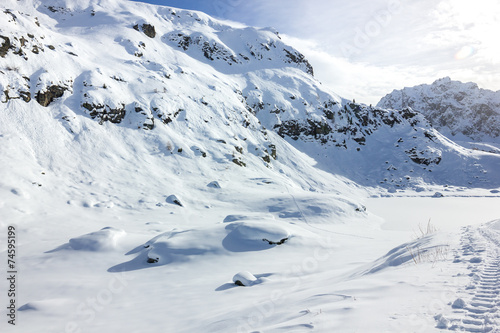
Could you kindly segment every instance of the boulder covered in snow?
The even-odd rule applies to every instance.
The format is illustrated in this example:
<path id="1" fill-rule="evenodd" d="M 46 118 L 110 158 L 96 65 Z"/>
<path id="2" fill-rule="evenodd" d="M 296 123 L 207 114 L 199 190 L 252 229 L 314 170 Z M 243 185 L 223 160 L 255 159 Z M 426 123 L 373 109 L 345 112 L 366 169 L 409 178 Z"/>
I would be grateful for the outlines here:
<path id="1" fill-rule="evenodd" d="M 214 181 L 210 182 L 207 186 L 211 188 L 219 188 L 217 189 L 221 188 L 221 186 L 219 182 L 217 181 Z"/>
<path id="2" fill-rule="evenodd" d="M 234 283 L 239 286 L 251 286 L 259 282 L 259 280 L 251 273 L 247 271 L 242 271 L 233 276 L 233 281 Z"/>
<path id="3" fill-rule="evenodd" d="M 291 233 L 283 226 L 273 221 L 271 222 L 249 222 L 231 223 L 226 228 L 229 232 L 223 241 L 223 245 L 227 250 L 235 252 L 254 251 L 266 250 L 275 246 L 283 244 L 290 239 Z"/>
<path id="4" fill-rule="evenodd" d="M 177 205 L 181 207 L 184 207 L 184 205 L 182 201 L 180 200 L 178 196 L 174 195 L 171 195 L 166 198 L 166 202 L 168 203 Z"/>

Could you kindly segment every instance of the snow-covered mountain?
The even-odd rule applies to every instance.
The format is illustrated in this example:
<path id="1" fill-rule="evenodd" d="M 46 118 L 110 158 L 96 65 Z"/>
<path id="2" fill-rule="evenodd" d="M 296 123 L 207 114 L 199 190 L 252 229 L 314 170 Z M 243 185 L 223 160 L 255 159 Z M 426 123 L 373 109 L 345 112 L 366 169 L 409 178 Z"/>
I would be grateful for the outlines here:
<path id="1" fill-rule="evenodd" d="M 261 29 L 239 27 L 213 19 L 202 13 L 121 1 L 66 1 L 35 2 L 31 5 L 10 1 L 3 12 L 1 58 L 3 67 L 0 84 L 3 92 L 2 107 L 12 112 L 18 109 L 43 110 L 36 114 L 50 115 L 70 138 L 86 133 L 86 119 L 93 119 L 99 124 L 113 127 L 135 129 L 134 134 L 144 138 L 152 136 L 161 143 L 157 150 L 186 157 L 199 156 L 222 163 L 228 162 L 242 167 L 249 164 L 271 167 L 276 159 L 296 159 L 287 153 L 273 131 L 316 160 L 319 167 L 327 172 L 347 177 L 364 185 L 387 187 L 392 190 L 434 183 L 443 185 L 493 187 L 500 183 L 491 171 L 497 166 L 498 156 L 465 150 L 437 133 L 419 113 L 407 108 L 400 111 L 389 110 L 354 103 L 341 98 L 322 86 L 313 76 L 313 69 L 301 53 L 282 42 L 278 33 L 271 28 Z M 449 173 L 449 167 L 459 165 L 463 172 L 458 175 Z"/>
<path id="2" fill-rule="evenodd" d="M 500 136 L 500 91 L 493 91 L 479 88 L 476 84 L 471 82 L 465 83 L 458 81 L 453 81 L 448 77 L 437 80 L 430 85 L 424 84 L 400 90 L 395 90 L 381 99 L 377 106 L 384 108 L 397 109 L 409 107 L 422 113 L 430 121 L 434 128 L 452 137 L 462 135 L 476 141 L 497 141 Z"/>

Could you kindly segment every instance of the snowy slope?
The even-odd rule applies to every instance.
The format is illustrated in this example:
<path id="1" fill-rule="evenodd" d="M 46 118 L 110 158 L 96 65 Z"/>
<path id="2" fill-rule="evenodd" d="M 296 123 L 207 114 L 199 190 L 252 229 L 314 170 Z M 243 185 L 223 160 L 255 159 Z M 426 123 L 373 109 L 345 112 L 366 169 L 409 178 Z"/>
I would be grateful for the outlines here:
<path id="1" fill-rule="evenodd" d="M 0 15 L 0 83 L 3 93 L 0 105 L 0 231 L 14 225 L 18 244 L 17 327 L 0 322 L 5 331 L 82 332 L 215 332 L 400 331 L 419 306 L 401 307 L 397 296 L 405 292 L 423 302 L 433 295 L 412 280 L 423 270 L 428 281 L 435 278 L 430 269 L 446 259 L 440 257 L 412 266 L 411 252 L 444 247 L 447 235 L 414 240 L 408 245 L 408 232 L 382 229 L 383 220 L 373 215 L 364 205 L 368 194 L 385 194 L 385 190 L 361 187 L 358 183 L 383 186 L 392 190 L 408 187 L 428 189 L 446 184 L 483 188 L 467 192 L 449 187 L 451 195 L 491 195 L 495 208 L 498 183 L 498 155 L 468 150 L 442 137 L 418 112 L 385 110 L 350 102 L 325 89 L 312 76 L 312 68 L 299 52 L 282 43 L 275 30 L 240 27 L 213 19 L 204 14 L 119 0 L 101 1 L 52 0 L 23 2 L 7 0 Z M 386 253 L 394 246 L 403 260 L 387 259 Z M 433 329 L 437 324 L 431 314 L 419 312 L 419 318 L 430 320 Z M 392 302 L 389 308 L 377 306 L 382 297 Z M 418 175 L 397 183 L 397 178 L 407 173 Z M 6 259 L 7 245 L 1 242 L 0 255 Z M 460 162 L 464 172 L 449 172 Z M 448 242 L 459 243 L 456 233 L 451 235 Z M 233 282 L 242 280 L 249 287 L 239 287 Z M 8 283 L 2 279 L 1 291 Z"/>
<path id="2" fill-rule="evenodd" d="M 424 114 L 434 127 L 444 133 L 453 137 L 462 135 L 476 141 L 497 142 L 500 135 L 500 93 L 480 88 L 473 82 L 464 83 L 457 81 L 453 81 L 448 77 L 437 80 L 430 85 L 424 84 L 399 90 L 395 90 L 381 99 L 377 106 L 384 108 L 396 109 L 410 107 Z"/>

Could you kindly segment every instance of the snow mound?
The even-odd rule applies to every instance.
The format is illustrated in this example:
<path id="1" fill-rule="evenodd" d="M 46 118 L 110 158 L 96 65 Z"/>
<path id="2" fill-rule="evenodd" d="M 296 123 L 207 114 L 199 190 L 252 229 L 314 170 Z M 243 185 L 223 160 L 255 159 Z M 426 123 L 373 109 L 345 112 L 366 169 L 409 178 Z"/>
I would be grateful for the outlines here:
<path id="1" fill-rule="evenodd" d="M 203 256 L 213 254 L 220 254 L 224 251 L 221 245 L 221 240 L 226 233 L 224 228 L 220 226 L 213 226 L 215 227 L 206 228 L 183 230 L 174 229 L 170 231 L 162 233 L 143 244 L 128 252 L 127 255 L 138 254 L 134 259 L 111 267 L 108 271 L 113 272 L 119 272 L 135 270 L 170 264 L 186 262 L 198 256 Z"/>
<path id="2" fill-rule="evenodd" d="M 464 309 L 466 307 L 466 303 L 463 299 L 459 298 L 453 302 L 452 307 L 454 309 Z"/>
<path id="3" fill-rule="evenodd" d="M 111 250 L 115 248 L 117 244 L 118 239 L 124 236 L 126 233 L 124 230 L 111 227 L 106 227 L 101 230 L 70 239 L 69 242 L 70 247 L 75 250 L 86 251 L 102 251 Z"/>
<path id="4" fill-rule="evenodd" d="M 286 228 L 273 221 L 268 222 L 245 222 L 229 224 L 226 228 L 229 232 L 225 239 L 223 240 L 223 244 L 226 249 L 233 252 L 258 251 L 268 249 L 277 245 L 282 245 L 290 238 L 291 234 Z"/>
<path id="5" fill-rule="evenodd" d="M 243 271 L 238 273 L 233 277 L 233 281 L 236 285 L 243 286 L 251 286 L 256 284 L 260 282 L 253 274 L 247 271 Z"/>
<path id="6" fill-rule="evenodd" d="M 18 308 L 19 311 L 36 311 L 43 312 L 47 314 L 56 315 L 60 315 L 67 311 L 68 307 L 75 306 L 75 302 L 72 300 L 64 298 L 59 298 L 55 299 L 50 299 L 34 301 L 29 302 L 23 305 Z"/>
<path id="7" fill-rule="evenodd" d="M 496 220 L 495 220 L 488 223 L 490 229 L 499 230 L 500 232 L 500 219 Z"/>
<path id="8" fill-rule="evenodd" d="M 439 238 L 437 234 L 432 234 L 418 238 L 413 241 L 405 243 L 396 247 L 391 250 L 384 256 L 375 261 L 370 268 L 362 274 L 372 274 L 391 267 L 396 267 L 405 264 L 413 263 L 414 264 L 419 264 L 427 262 L 434 262 L 445 259 L 447 250 L 449 245 Z"/>
<path id="9" fill-rule="evenodd" d="M 151 242 L 149 242 L 144 246 L 147 250 L 147 263 L 167 264 L 175 262 L 181 262 L 189 260 L 190 257 L 204 255 L 212 253 L 217 253 L 221 250 L 220 241 L 216 241 L 220 236 L 216 235 L 220 228 L 212 228 L 208 229 L 197 229 L 181 231 L 168 232 L 155 239 Z"/>
<path id="10" fill-rule="evenodd" d="M 273 220 L 274 216 L 271 214 L 266 214 L 257 213 L 253 214 L 234 214 L 228 215 L 224 218 L 223 222 L 225 223 L 238 222 L 250 221 L 269 220 L 269 219 Z"/>
<path id="11" fill-rule="evenodd" d="M 220 183 L 217 181 L 214 181 L 210 182 L 207 186 L 207 187 L 220 189 L 221 187 Z"/>

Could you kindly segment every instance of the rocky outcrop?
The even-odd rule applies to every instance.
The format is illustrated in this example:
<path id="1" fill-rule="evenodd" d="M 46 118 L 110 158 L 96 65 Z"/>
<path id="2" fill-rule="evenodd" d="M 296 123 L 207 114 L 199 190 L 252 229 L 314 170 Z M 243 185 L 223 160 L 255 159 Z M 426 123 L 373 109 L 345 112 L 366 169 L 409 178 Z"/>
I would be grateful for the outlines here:
<path id="1" fill-rule="evenodd" d="M 0 34 L 0 39 L 3 40 L 1 45 L 0 46 L 0 57 L 5 57 L 11 47 L 10 37 L 2 36 Z"/>
<path id="2" fill-rule="evenodd" d="M 427 149 L 419 151 L 417 147 L 414 147 L 405 151 L 409 158 L 415 163 L 423 165 L 428 166 L 432 164 L 438 165 L 441 161 L 441 151 L 437 150 Z"/>
<path id="3" fill-rule="evenodd" d="M 249 35 L 244 38 L 240 37 L 237 41 L 242 45 L 234 45 L 234 40 L 227 44 L 224 39 L 220 39 L 198 32 L 188 33 L 179 30 L 168 33 L 164 37 L 165 42 L 172 44 L 194 56 L 198 55 L 210 61 L 214 61 L 226 63 L 230 66 L 237 65 L 243 66 L 251 63 L 255 61 L 259 61 L 261 66 L 264 64 L 271 66 L 287 64 L 301 69 L 311 75 L 315 74 L 313 68 L 304 55 L 291 47 L 284 44 L 277 33 L 273 33 L 270 38 L 267 31 L 244 31 Z"/>
<path id="4" fill-rule="evenodd" d="M 54 85 L 47 87 L 45 90 L 37 92 L 35 98 L 38 103 L 43 106 L 46 107 L 56 99 L 62 97 L 64 93 L 68 88 L 64 86 Z"/>
<path id="5" fill-rule="evenodd" d="M 346 140 L 350 140 L 361 146 L 365 145 L 367 137 L 380 128 L 386 126 L 391 128 L 397 125 L 406 125 L 412 127 L 419 125 L 430 126 L 422 115 L 409 108 L 398 111 L 394 110 L 385 110 L 355 103 L 348 103 L 341 107 L 337 102 L 331 101 L 327 101 L 319 108 L 325 117 L 321 120 L 305 119 L 299 120 L 295 119 L 282 121 L 280 124 L 276 124 L 274 128 L 278 133 L 282 137 L 288 136 L 294 140 L 311 138 L 319 141 L 323 144 L 332 143 L 339 147 L 346 147 Z"/>
<path id="6" fill-rule="evenodd" d="M 156 31 L 154 26 L 150 24 L 146 23 L 145 23 L 140 26 L 137 24 L 133 26 L 134 29 L 138 31 L 142 31 L 145 35 L 151 38 L 155 38 L 156 34 Z"/>
<path id="7" fill-rule="evenodd" d="M 119 107 L 112 108 L 108 105 L 96 104 L 85 102 L 81 106 L 88 111 L 90 116 L 94 119 L 98 120 L 100 124 L 102 124 L 107 121 L 114 123 L 120 123 L 124 118 L 126 114 L 124 103 Z"/>

